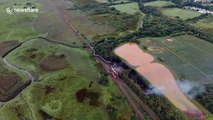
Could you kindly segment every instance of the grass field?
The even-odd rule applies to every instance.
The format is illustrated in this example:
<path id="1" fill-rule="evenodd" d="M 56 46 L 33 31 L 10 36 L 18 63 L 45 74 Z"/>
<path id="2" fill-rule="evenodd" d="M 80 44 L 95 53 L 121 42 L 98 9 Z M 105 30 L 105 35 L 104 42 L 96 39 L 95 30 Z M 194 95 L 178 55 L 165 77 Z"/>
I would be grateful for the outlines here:
<path id="1" fill-rule="evenodd" d="M 152 54 L 158 59 L 160 58 L 163 62 L 166 65 L 173 71 L 177 78 L 178 79 L 186 79 L 204 84 L 205 83 L 212 83 L 212 79 L 213 70 L 212 72 L 213 65 L 211 61 L 213 60 L 213 53 L 210 51 L 213 51 L 213 45 L 205 41 L 189 35 L 183 35 L 181 36 L 173 37 L 169 39 L 167 37 L 157 38 L 146 38 L 141 40 L 141 45 L 147 46 L 150 53 Z"/>
<path id="2" fill-rule="evenodd" d="M 175 5 L 175 4 L 169 1 L 154 1 L 152 2 L 148 2 L 144 4 L 144 6 L 148 6 L 159 7 L 163 7 L 171 5 Z"/>
<path id="3" fill-rule="evenodd" d="M 0 41 L 15 40 L 21 41 L 22 42 L 34 37 L 38 35 L 38 34 L 32 26 L 30 25 L 33 20 L 37 17 L 37 13 L 26 13 L 28 14 L 22 13 L 15 13 L 11 15 L 6 12 L 6 8 L 11 6 L 15 8 L 23 8 L 27 2 L 27 0 L 23 0 L 5 1 L 3 0 L 1 4 L 0 5 L 0 12 L 1 16 L 0 21 Z M 34 3 L 38 7 L 36 8 L 40 8 L 40 4 L 36 3 L 38 2 L 31 2 Z M 17 3 L 17 5 L 13 5 L 16 3 Z"/>
<path id="4" fill-rule="evenodd" d="M 213 16 L 209 16 L 208 18 L 205 18 L 198 21 L 194 23 L 192 23 L 193 27 L 194 25 L 195 27 L 200 29 L 208 33 L 213 34 Z"/>
<path id="5" fill-rule="evenodd" d="M 97 83 L 100 78 L 99 77 L 100 74 L 97 69 L 94 62 L 91 60 L 91 56 L 85 51 L 79 48 L 71 48 L 60 45 L 52 44 L 42 40 L 36 39 L 27 42 L 15 51 L 9 54 L 8 58 L 11 63 L 15 64 L 19 67 L 32 71 L 38 76 L 38 81 L 34 83 L 23 92 L 21 96 L 18 97 L 2 107 L 0 111 L 1 116 L 0 119 L 18 119 L 18 113 L 21 113 L 22 116 L 32 120 L 32 117 L 37 120 L 48 119 L 89 119 L 87 120 L 100 119 L 106 120 L 110 118 L 108 118 L 107 110 L 107 106 L 109 105 L 116 109 L 116 117 L 123 119 L 130 119 L 131 115 L 131 110 L 127 103 L 111 80 L 108 86 L 102 86 Z M 45 70 L 38 64 L 50 57 L 51 56 L 61 56 L 63 55 L 67 62 L 68 66 L 52 71 Z M 99 94 L 98 101 L 98 105 L 92 106 L 89 101 L 87 98 L 83 103 L 77 101 L 75 96 L 77 92 L 82 89 L 87 89 L 91 95 L 95 94 Z M 22 63 L 24 59 L 25 63 Z M 27 112 L 31 111 L 32 113 Z"/>
<path id="6" fill-rule="evenodd" d="M 123 12 L 129 14 L 133 14 L 140 11 L 139 8 L 138 4 L 135 2 L 131 2 L 133 3 L 121 4 L 110 6 L 113 7 L 120 11 L 121 12 Z"/>
<path id="7" fill-rule="evenodd" d="M 164 8 L 166 9 L 161 9 L 161 12 L 165 15 L 172 18 L 178 17 L 184 20 L 200 16 L 202 14 L 200 13 L 195 11 L 183 9 L 177 8 Z"/>
<path id="8" fill-rule="evenodd" d="M 105 0 L 95 0 L 98 2 L 103 3 L 107 3 L 109 1 Z"/>

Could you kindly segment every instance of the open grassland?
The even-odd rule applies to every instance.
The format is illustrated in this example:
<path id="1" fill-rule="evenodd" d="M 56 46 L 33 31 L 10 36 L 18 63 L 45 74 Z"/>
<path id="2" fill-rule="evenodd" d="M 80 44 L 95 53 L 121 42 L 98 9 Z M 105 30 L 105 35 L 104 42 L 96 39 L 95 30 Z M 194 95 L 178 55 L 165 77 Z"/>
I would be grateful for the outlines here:
<path id="1" fill-rule="evenodd" d="M 83 71 L 86 70 L 90 70 L 90 75 L 87 75 L 90 79 L 91 75 L 93 79 L 94 78 L 94 74 L 96 74 L 97 70 L 89 67 L 91 67 L 92 66 L 88 66 L 91 61 L 89 60 L 91 56 L 87 56 L 87 59 L 84 59 L 86 58 L 81 56 L 86 54 L 86 52 L 79 49 L 75 49 L 71 50 L 67 49 L 68 48 L 62 45 L 61 44 L 60 48 L 54 44 L 41 39 L 33 40 L 31 40 L 27 42 L 20 47 L 16 49 L 16 51 L 11 52 L 8 56 L 8 58 L 11 62 L 12 63 L 25 69 L 36 72 L 36 73 L 40 73 L 41 77 L 43 75 L 42 73 L 46 74 L 46 69 L 50 69 L 52 68 L 40 69 L 43 68 L 46 66 L 52 65 L 54 64 L 53 58 L 61 56 L 61 59 L 56 59 L 55 63 L 59 64 L 61 60 L 62 61 L 67 62 L 74 66 L 77 70 L 76 72 L 83 75 L 84 74 L 88 74 Z M 72 61 L 67 61 L 63 60 L 66 59 L 62 57 L 67 56 L 70 60 L 72 57 Z M 46 65 L 45 60 L 47 63 L 49 58 L 52 63 L 49 63 Z M 83 67 L 82 69 L 82 66 L 86 66 L 88 67 Z M 60 54 L 62 52 L 65 54 Z M 77 63 L 82 63 L 80 64 L 75 64 Z M 58 52 L 53 52 L 56 51 Z M 58 61 L 59 63 L 56 62 Z"/>
<path id="2" fill-rule="evenodd" d="M 92 3 L 88 5 L 78 5 L 79 1 L 75 1 L 77 5 L 73 7 L 69 7 L 69 12 L 65 15 L 68 16 L 71 23 L 78 30 L 84 35 L 88 38 L 92 39 L 93 40 L 99 40 L 110 35 L 115 36 L 127 34 L 134 31 L 138 28 L 139 24 L 138 24 L 141 19 L 144 15 L 144 14 L 139 11 L 134 14 L 128 14 L 123 12 L 116 9 L 111 6 L 107 6 L 103 4 L 92 4 Z M 118 4 L 122 6 L 130 5 L 132 4 L 137 5 L 136 3 L 129 3 L 125 4 Z M 129 7 L 124 8 L 123 6 L 124 9 L 128 9 Z M 81 23 L 85 23 L 86 24 L 81 24 Z M 130 10 L 126 11 L 129 12 L 129 11 Z M 138 10 L 138 5 L 137 7 Z"/>
<path id="3" fill-rule="evenodd" d="M 192 23 L 193 27 L 194 25 L 197 29 L 198 28 L 210 34 L 213 34 L 213 16 L 208 16 L 210 17 L 206 18 L 196 21 L 198 22 Z"/>
<path id="4" fill-rule="evenodd" d="M 124 2 L 128 2 L 130 0 L 117 0 L 115 1 L 111 1 L 111 3 L 117 3 Z M 94 0 L 97 2 L 102 3 L 106 3 L 110 1 L 106 0 Z"/>
<path id="5" fill-rule="evenodd" d="M 184 20 L 200 16 L 202 14 L 196 11 L 189 10 L 177 8 L 164 8 L 166 9 L 161 9 L 161 12 L 165 15 L 169 17 L 174 18 L 179 17 L 179 18 Z"/>
<path id="6" fill-rule="evenodd" d="M 172 37 L 172 38 L 168 37 L 156 38 L 146 38 L 141 40 L 141 45 L 145 47 L 152 54 L 160 61 L 166 65 L 173 71 L 177 78 L 175 79 L 186 79 L 204 84 L 207 83 L 212 83 L 212 76 L 213 72 L 212 70 L 213 66 L 212 62 L 213 58 L 213 53 L 210 51 L 213 51 L 213 45 L 205 41 L 189 35 L 181 35 L 183 36 Z"/>
<path id="7" fill-rule="evenodd" d="M 175 4 L 169 1 L 154 1 L 152 2 L 148 2 L 144 4 L 144 6 L 148 6 L 159 7 L 163 7 L 171 5 L 175 5 Z"/>
<path id="8" fill-rule="evenodd" d="M 85 51 L 79 48 L 72 48 L 61 45 L 53 44 L 39 39 L 35 39 L 25 43 L 15 51 L 8 55 L 8 59 L 13 63 L 22 68 L 35 72 L 38 77 L 38 81 L 34 83 L 23 92 L 21 96 L 19 96 L 5 105 L 0 109 L 1 119 L 17 119 L 21 118 L 41 120 L 46 119 L 57 119 L 62 120 L 66 119 L 70 120 L 77 119 L 85 119 L 92 120 L 96 119 L 107 120 L 112 118 L 110 117 L 115 117 L 117 119 L 130 119 L 131 115 L 131 110 L 127 103 L 111 80 L 107 86 L 101 86 L 98 82 L 100 73 L 96 67 L 94 62 L 91 60 L 91 56 Z M 60 63 L 59 60 L 67 65 L 61 64 L 57 65 L 52 68 L 53 64 Z M 108 114 L 109 109 L 114 112 Z M 47 66 L 48 63 L 51 66 Z M 22 62 L 24 59 L 25 63 Z"/>
<path id="9" fill-rule="evenodd" d="M 93 19 L 84 13 L 85 12 L 79 11 L 70 11 L 68 12 L 64 12 L 66 16 L 67 16 L 71 23 L 74 27 L 88 38 L 91 40 L 94 36 L 106 34 L 112 33 L 116 30 L 114 28 L 103 24 L 99 24 L 91 20 Z M 82 24 L 83 23 L 85 24 Z"/>
<path id="10" fill-rule="evenodd" d="M 46 6 L 41 8 L 42 12 L 43 13 L 38 14 L 38 16 L 33 23 L 33 25 L 37 31 L 38 31 L 43 34 L 48 38 L 52 40 L 70 45 L 76 45 L 81 46 L 82 44 L 79 39 L 75 34 L 73 30 L 68 26 L 60 16 L 59 13 L 54 6 L 56 6 L 66 4 L 62 2 L 64 1 L 51 1 L 53 2 L 42 1 L 42 3 Z M 72 4 L 70 3 L 66 3 L 67 5 L 72 6 Z"/>
<path id="11" fill-rule="evenodd" d="M 35 30 L 31 25 L 31 22 L 37 17 L 37 13 L 14 13 L 11 15 L 6 12 L 6 8 L 10 7 L 15 8 L 23 8 L 26 6 L 27 0 L 20 0 L 6 1 L 4 0 L 0 5 L 0 15 L 1 13 L 0 22 L 0 41 L 15 40 L 21 41 L 21 42 L 34 37 L 38 35 L 38 34 Z M 40 4 L 34 1 L 30 2 L 32 3 L 38 8 L 40 8 Z"/>
<path id="12" fill-rule="evenodd" d="M 94 0 L 101 3 L 107 3 L 109 1 L 107 0 Z"/>
<path id="13" fill-rule="evenodd" d="M 136 12 L 140 12 L 139 8 L 138 3 L 134 2 L 130 3 L 122 4 L 114 5 L 110 6 L 113 7 L 120 11 L 121 12 L 129 14 L 135 14 Z"/>

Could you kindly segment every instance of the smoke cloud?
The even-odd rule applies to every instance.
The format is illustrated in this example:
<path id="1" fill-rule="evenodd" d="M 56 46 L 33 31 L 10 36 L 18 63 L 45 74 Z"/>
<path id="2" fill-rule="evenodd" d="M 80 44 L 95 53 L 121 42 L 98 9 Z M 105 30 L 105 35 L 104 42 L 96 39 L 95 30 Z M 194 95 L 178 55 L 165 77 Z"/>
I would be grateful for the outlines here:
<path id="1" fill-rule="evenodd" d="M 187 80 L 177 80 L 176 82 L 178 86 L 182 92 L 183 93 L 189 98 L 192 99 L 198 95 L 204 92 L 205 91 L 205 87 L 204 86 L 199 84 L 199 83 Z"/>
<path id="2" fill-rule="evenodd" d="M 190 99 L 192 99 L 198 95 L 203 93 L 205 91 L 205 87 L 204 86 L 199 84 L 199 83 L 187 80 L 176 80 L 176 83 L 177 85 L 184 95 Z M 147 95 L 148 94 L 152 94 L 161 95 L 163 94 L 159 91 L 162 91 L 167 90 L 163 87 L 157 88 L 155 86 L 151 85 L 150 84 L 149 89 L 146 90 Z"/>

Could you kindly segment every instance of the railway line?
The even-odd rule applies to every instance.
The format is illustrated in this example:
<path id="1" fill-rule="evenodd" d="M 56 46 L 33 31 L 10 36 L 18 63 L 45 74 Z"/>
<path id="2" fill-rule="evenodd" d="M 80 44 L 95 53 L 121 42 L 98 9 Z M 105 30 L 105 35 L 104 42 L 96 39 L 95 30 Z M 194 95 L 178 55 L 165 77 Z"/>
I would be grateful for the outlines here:
<path id="1" fill-rule="evenodd" d="M 68 19 L 68 18 L 63 12 L 58 10 L 59 15 L 61 16 L 68 25 L 79 37 L 82 43 L 85 43 L 88 49 L 91 53 L 102 65 L 107 72 L 109 74 L 110 74 L 112 79 L 119 89 L 124 96 L 127 100 L 129 104 L 135 113 L 138 119 L 139 120 L 145 120 L 143 115 L 136 105 L 135 104 L 131 98 L 128 93 L 129 90 L 130 92 L 130 93 L 142 107 L 151 117 L 154 120 L 159 120 L 159 119 L 155 113 L 147 106 L 144 105 L 142 101 L 138 98 L 137 98 L 135 94 L 132 93 L 134 93 L 130 88 L 126 89 L 129 86 L 125 86 L 121 79 L 120 79 L 118 74 L 111 64 L 110 64 L 111 62 L 104 59 L 101 55 L 97 54 L 93 47 L 90 44 L 80 33 L 71 23 Z"/>

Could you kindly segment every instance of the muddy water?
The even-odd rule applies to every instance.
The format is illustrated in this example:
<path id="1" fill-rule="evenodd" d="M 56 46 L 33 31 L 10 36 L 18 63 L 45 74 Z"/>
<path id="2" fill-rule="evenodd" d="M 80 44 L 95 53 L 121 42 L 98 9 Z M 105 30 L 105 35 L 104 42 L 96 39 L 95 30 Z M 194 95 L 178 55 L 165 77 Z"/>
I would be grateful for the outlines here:
<path id="1" fill-rule="evenodd" d="M 179 109 L 182 111 L 187 112 L 194 114 L 200 113 L 200 110 L 193 105 L 182 93 L 178 87 L 175 81 L 175 79 L 172 73 L 163 65 L 158 63 L 154 63 L 154 57 L 144 52 L 134 43 L 127 43 L 115 49 L 115 53 L 120 57 L 127 61 L 128 63 L 128 64 L 134 67 L 136 67 L 136 71 L 146 78 L 149 82 L 153 85 L 166 97 Z"/>

